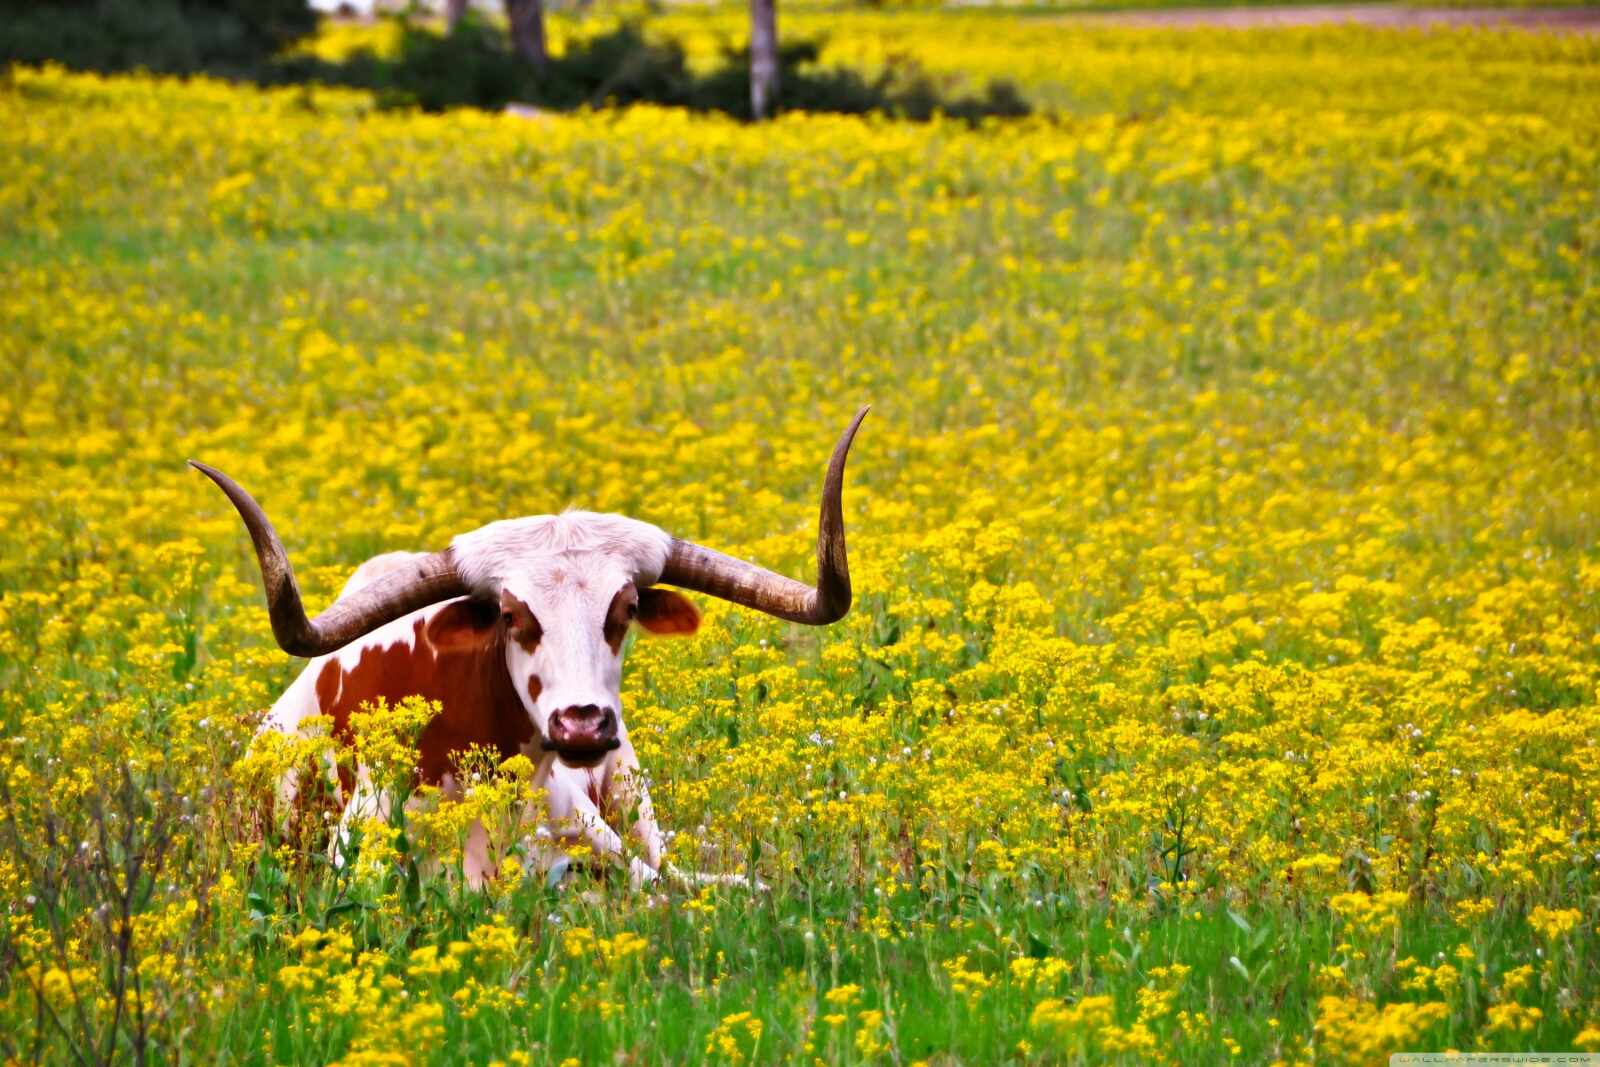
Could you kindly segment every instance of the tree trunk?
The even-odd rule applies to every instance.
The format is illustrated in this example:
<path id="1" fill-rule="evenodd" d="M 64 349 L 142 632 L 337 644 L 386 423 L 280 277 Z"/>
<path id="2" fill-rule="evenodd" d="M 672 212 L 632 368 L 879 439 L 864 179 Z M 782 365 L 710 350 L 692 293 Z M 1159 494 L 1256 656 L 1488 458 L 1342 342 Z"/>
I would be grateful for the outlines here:
<path id="1" fill-rule="evenodd" d="M 750 78 L 752 115 L 756 120 L 765 119 L 777 106 L 780 88 L 780 71 L 778 53 L 775 0 L 750 0 L 751 23 L 750 42 Z"/>
<path id="2" fill-rule="evenodd" d="M 505 0 L 505 8 L 510 27 L 510 33 L 514 51 L 520 57 L 541 69 L 547 65 L 548 59 L 544 26 L 543 0 Z"/>
<path id="3" fill-rule="evenodd" d="M 469 0 L 446 0 L 445 7 L 445 15 L 447 31 L 453 31 L 463 16 L 468 6 Z"/>

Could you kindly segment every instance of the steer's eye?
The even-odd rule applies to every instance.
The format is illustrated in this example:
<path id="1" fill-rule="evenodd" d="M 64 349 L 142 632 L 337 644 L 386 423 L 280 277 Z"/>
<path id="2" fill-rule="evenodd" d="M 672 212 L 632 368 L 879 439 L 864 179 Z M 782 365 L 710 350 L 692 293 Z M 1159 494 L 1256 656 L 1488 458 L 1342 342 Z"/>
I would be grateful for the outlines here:
<path id="1" fill-rule="evenodd" d="M 639 607 L 637 602 L 631 602 L 627 605 L 626 614 L 628 619 L 632 620 L 637 618 Z"/>
<path id="2" fill-rule="evenodd" d="M 509 628 L 514 625 L 514 614 L 510 611 L 502 611 L 500 618 L 501 624 Z"/>

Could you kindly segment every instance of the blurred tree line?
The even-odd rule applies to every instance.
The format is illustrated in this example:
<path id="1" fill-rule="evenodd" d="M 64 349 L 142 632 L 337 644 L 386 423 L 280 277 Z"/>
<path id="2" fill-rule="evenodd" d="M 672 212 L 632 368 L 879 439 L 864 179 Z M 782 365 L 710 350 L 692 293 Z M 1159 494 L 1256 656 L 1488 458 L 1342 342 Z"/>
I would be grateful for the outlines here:
<path id="1" fill-rule="evenodd" d="M 416 11 L 400 12 L 402 34 L 397 56 L 359 52 L 335 63 L 287 47 L 315 31 L 318 17 L 306 0 L 0 0 L 0 64 L 58 62 L 75 69 L 114 72 L 141 69 L 163 74 L 207 74 L 268 84 L 329 84 L 371 89 L 381 106 L 440 110 L 461 105 L 497 109 L 512 103 L 559 110 L 647 102 L 760 119 L 781 108 L 849 113 L 883 112 L 920 120 L 939 112 L 965 118 L 1026 115 L 1030 109 L 1011 84 L 992 81 L 980 95 L 955 95 L 908 60 L 893 61 L 871 75 L 819 66 L 819 41 L 778 42 L 775 0 L 752 0 L 750 46 L 726 50 L 719 65 L 708 71 L 691 70 L 681 44 L 648 36 L 634 23 L 578 42 L 553 57 L 546 48 L 544 0 L 504 0 L 504 23 L 458 0 L 444 0 L 445 31 Z"/>

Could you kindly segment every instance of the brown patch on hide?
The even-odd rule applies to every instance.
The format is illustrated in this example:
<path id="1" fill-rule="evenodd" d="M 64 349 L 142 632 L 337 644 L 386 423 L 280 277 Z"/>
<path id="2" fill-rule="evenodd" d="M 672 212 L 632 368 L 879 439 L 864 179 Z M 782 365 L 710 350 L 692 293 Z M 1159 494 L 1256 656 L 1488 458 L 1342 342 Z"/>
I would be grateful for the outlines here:
<path id="1" fill-rule="evenodd" d="M 612 598 L 602 625 L 604 639 L 614 655 L 619 655 L 628 630 L 637 614 L 640 600 L 640 596 L 634 584 L 630 580 Z"/>
<path id="2" fill-rule="evenodd" d="M 536 650 L 543 635 L 542 627 L 526 603 L 511 593 L 502 591 L 500 598 L 501 619 L 507 630 L 508 636 L 530 655 Z"/>
<path id="3" fill-rule="evenodd" d="M 436 785 L 446 773 L 454 770 L 453 755 L 475 745 L 495 749 L 503 759 L 515 754 L 534 737 L 533 727 L 507 671 L 499 614 L 491 604 L 459 599 L 414 620 L 412 645 L 398 641 L 385 645 L 364 645 L 354 666 L 346 669 L 335 659 L 329 661 L 318 678 L 317 690 L 322 714 L 331 717 L 336 738 L 349 742 L 351 713 L 382 698 L 392 706 L 412 694 L 440 704 L 442 710 L 423 730 L 418 743 L 418 780 Z"/>
<path id="4" fill-rule="evenodd" d="M 328 709 L 336 705 L 341 686 L 342 671 L 336 657 L 326 662 L 317 678 L 315 687 L 319 705 L 323 714 L 329 714 Z"/>

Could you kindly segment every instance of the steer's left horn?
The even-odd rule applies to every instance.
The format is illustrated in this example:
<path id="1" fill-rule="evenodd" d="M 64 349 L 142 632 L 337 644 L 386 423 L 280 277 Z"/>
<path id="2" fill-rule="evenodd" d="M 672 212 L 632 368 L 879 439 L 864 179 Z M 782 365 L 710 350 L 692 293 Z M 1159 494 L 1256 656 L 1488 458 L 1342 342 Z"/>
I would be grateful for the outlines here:
<path id="1" fill-rule="evenodd" d="M 450 550 L 427 554 L 342 598 L 314 619 L 308 618 L 285 550 L 269 519 L 254 499 L 226 474 L 192 459 L 188 463 L 207 476 L 228 496 L 250 533 L 261 570 L 274 637 L 282 649 L 294 656 L 313 657 L 329 653 L 393 620 L 430 604 L 468 594 L 471 590 L 459 574 Z"/>
<path id="2" fill-rule="evenodd" d="M 847 454 L 859 426 L 870 409 L 870 405 L 861 407 L 838 441 L 828 465 L 822 492 L 817 549 L 818 574 L 815 588 L 753 564 L 681 539 L 675 539 L 659 581 L 721 598 L 794 622 L 818 626 L 835 622 L 848 612 L 852 598 L 845 541 L 841 495 Z"/>

